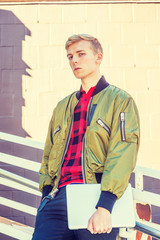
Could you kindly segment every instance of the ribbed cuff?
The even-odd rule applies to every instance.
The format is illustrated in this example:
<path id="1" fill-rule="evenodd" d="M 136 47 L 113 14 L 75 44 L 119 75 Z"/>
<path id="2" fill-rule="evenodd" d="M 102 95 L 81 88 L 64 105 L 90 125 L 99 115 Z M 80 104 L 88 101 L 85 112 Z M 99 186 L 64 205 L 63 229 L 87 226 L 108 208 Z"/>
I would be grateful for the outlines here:
<path id="1" fill-rule="evenodd" d="M 51 185 L 47 185 L 43 187 L 42 195 L 42 199 L 50 193 L 53 187 Z"/>
<path id="2" fill-rule="evenodd" d="M 111 213 L 115 202 L 116 202 L 117 198 L 118 197 L 114 194 L 110 192 L 106 191 L 102 191 L 98 202 L 96 206 L 96 208 L 101 207 L 105 208 L 106 209 Z"/>

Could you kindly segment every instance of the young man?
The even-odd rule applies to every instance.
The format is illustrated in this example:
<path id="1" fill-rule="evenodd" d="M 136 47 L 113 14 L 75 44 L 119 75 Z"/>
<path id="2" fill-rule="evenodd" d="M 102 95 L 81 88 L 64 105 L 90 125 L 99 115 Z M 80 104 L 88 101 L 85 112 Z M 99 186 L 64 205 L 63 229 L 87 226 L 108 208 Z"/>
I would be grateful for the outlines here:
<path id="1" fill-rule="evenodd" d="M 41 168 L 39 172 L 40 182 L 40 189 L 42 192 L 42 201 L 38 210 L 35 227 L 35 231 L 32 240 L 59 240 L 63 239 L 70 240 L 83 240 L 116 239 L 118 229 L 112 228 L 111 217 L 111 212 L 116 199 L 121 197 L 127 187 L 130 175 L 135 165 L 136 161 L 139 144 L 139 120 L 137 108 L 131 96 L 117 87 L 110 85 L 100 73 L 100 66 L 103 56 L 103 50 L 98 40 L 92 36 L 83 34 L 81 35 L 74 35 L 69 38 L 66 43 L 67 56 L 72 70 L 76 78 L 81 79 L 81 87 L 79 91 L 71 94 L 59 102 L 53 113 L 50 123 L 42 160 Z M 94 213 L 88 221 L 88 229 L 85 229 L 73 231 L 68 229 L 67 220 L 66 197 L 66 185 L 73 183 L 88 184 L 95 183 L 101 183 L 101 194 Z"/>

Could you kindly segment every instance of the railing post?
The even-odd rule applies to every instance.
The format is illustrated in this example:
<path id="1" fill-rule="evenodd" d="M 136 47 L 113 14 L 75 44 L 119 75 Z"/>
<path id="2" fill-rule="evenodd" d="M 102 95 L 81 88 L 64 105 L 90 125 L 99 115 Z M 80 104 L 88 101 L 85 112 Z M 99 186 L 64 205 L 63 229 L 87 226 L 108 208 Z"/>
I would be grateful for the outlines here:
<path id="1" fill-rule="evenodd" d="M 136 200 L 135 204 L 135 208 L 137 217 L 136 218 L 143 221 L 143 220 L 147 221 L 151 221 L 151 206 L 147 203 L 141 202 L 137 202 Z M 143 177 L 143 173 L 138 169 L 136 169 L 135 172 L 135 189 L 143 191 L 144 185 Z M 151 239 L 150 236 L 147 235 L 138 231 L 134 231 L 136 232 L 136 238 L 134 239 L 143 239 L 141 238 L 145 239 L 143 240 L 148 239 L 146 240 Z"/>
<path id="2" fill-rule="evenodd" d="M 129 240 L 136 240 L 136 231 L 134 229 L 124 228 L 120 228 L 119 234 L 120 238 L 126 239 Z"/>
<path id="3" fill-rule="evenodd" d="M 135 188 L 139 190 L 143 190 L 143 175 L 140 171 L 136 169 L 135 172 Z"/>

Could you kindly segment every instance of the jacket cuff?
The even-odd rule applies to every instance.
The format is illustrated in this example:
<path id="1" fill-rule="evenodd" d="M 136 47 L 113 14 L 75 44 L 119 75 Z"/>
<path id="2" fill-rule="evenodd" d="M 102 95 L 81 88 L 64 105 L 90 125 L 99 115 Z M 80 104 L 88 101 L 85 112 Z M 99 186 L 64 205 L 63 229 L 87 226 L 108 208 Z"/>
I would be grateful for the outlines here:
<path id="1" fill-rule="evenodd" d="M 51 185 L 47 185 L 43 187 L 42 195 L 42 199 L 50 193 L 53 187 Z"/>
<path id="2" fill-rule="evenodd" d="M 101 191 L 100 197 L 98 202 L 96 206 L 96 208 L 101 207 L 107 209 L 111 214 L 114 205 L 117 199 L 117 196 L 114 194 L 110 192 L 106 191 Z"/>

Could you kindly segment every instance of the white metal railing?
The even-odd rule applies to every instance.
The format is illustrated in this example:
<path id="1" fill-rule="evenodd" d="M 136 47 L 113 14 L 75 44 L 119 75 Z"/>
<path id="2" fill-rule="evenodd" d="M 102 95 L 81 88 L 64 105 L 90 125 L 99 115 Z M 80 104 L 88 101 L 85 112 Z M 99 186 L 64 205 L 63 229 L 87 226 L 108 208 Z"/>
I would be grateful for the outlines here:
<path id="1" fill-rule="evenodd" d="M 160 196 L 157 194 L 148 192 L 143 190 L 143 176 L 147 176 L 159 179 L 160 181 L 160 171 L 139 166 L 137 166 L 134 171 L 135 175 L 135 189 L 133 189 L 133 196 L 134 200 L 147 203 L 160 207 Z M 28 192 L 37 196 L 42 196 L 38 189 L 38 183 L 19 176 L 2 169 L 0 169 L 0 178 L 1 184 L 18 189 L 22 191 Z M 16 239 L 21 239 L 30 240 L 32 235 L 33 229 L 23 225 L 19 224 L 17 229 L 17 223 L 9 220 L 8 219 L 9 223 L 2 221 L 0 217 L 0 228 L 1 232 L 7 235 L 12 234 L 12 237 L 16 238 L 17 234 L 19 234 L 19 238 Z M 39 170 L 40 164 L 29 160 L 17 157 L 2 153 L 0 153 L 0 161 L 6 163 L 10 164 L 16 167 L 22 167 L 22 168 L 36 172 Z M 43 150 L 44 145 L 43 143 L 37 142 L 30 139 L 26 139 L 12 135 L 3 133 L 0 132 L 0 140 L 7 141 Z M 135 229 L 151 235 L 160 240 L 160 225 L 149 222 L 142 221 L 137 221 Z M 0 204 L 11 207 L 20 211 L 26 212 L 32 215 L 36 215 L 36 209 L 27 205 L 20 203 L 15 202 L 6 198 L 0 197 Z M 120 236 L 128 239 L 135 240 L 135 230 L 131 229 L 126 229 L 124 228 L 120 230 Z M 25 229 L 29 229 L 26 233 Z M 9 230 L 12 228 L 12 231 Z M 23 236 L 26 235 L 26 237 Z"/>
<path id="2" fill-rule="evenodd" d="M 136 166 L 135 171 L 134 169 L 135 175 L 135 189 L 133 189 L 133 195 L 134 199 L 138 200 L 142 202 L 146 202 L 152 205 L 154 205 L 158 207 L 160 207 L 160 195 L 146 191 L 143 190 L 143 176 L 146 176 L 158 179 L 160 180 L 160 171 L 153 169 L 143 167 L 139 166 Z"/>
<path id="3" fill-rule="evenodd" d="M 21 224 L 11 220 L 9 220 L 5 218 L 0 217 L 0 232 L 4 234 L 5 235 L 12 237 L 15 239 L 24 240 L 31 240 L 31 237 L 34 229 L 31 227 L 29 227 L 25 225 Z"/>
<path id="4" fill-rule="evenodd" d="M 133 200 L 138 202 L 145 203 L 159 207 L 160 207 L 160 195 L 146 191 L 143 190 L 143 177 L 146 176 L 158 179 L 160 180 L 160 171 L 139 166 L 136 166 L 135 171 L 134 169 L 135 177 L 135 188 L 133 188 Z M 151 236 L 157 239 L 160 239 L 160 225 L 155 223 L 149 222 L 143 220 L 137 219 L 136 221 L 136 225 L 134 229 L 126 229 L 124 228 L 120 229 L 120 236 L 129 240 L 135 240 L 136 238 L 136 231 L 134 230 L 137 230 L 141 232 Z"/>
<path id="5" fill-rule="evenodd" d="M 26 192 L 37 196 L 41 196 L 39 189 L 39 184 L 26 178 L 20 176 L 7 171 L 3 169 L 0 169 L 0 182 L 2 185 Z M 31 240 L 32 235 L 33 231 L 33 228 L 4 218 L 0 217 L 0 232 L 11 237 L 22 240 Z M 33 161 L 18 157 L 3 153 L 0 153 L 0 162 L 5 163 L 35 172 L 39 172 L 38 171 L 40 167 L 40 163 L 34 162 Z M 37 149 L 43 150 L 44 146 L 44 143 L 32 140 L 33 139 L 28 139 L 6 133 L 0 132 L 0 140 L 14 143 Z M 33 207 L 18 202 L 18 203 L 12 200 L 2 197 L 0 197 L 0 204 L 34 216 L 36 215 L 37 209 Z"/>
<path id="6" fill-rule="evenodd" d="M 135 229 L 146 234 L 151 236 L 157 239 L 160 239 L 160 228 L 157 227 L 157 224 L 152 223 L 152 224 L 151 226 L 150 222 L 145 222 L 145 224 L 138 222 L 136 222 L 136 224 Z"/>
<path id="7" fill-rule="evenodd" d="M 5 2 L 5 0 L 2 2 L 0 2 L 0 5 L 21 5 L 27 5 L 32 4 L 37 5 L 41 4 L 42 5 L 46 4 L 55 5 L 69 5 L 86 4 L 152 4 L 150 3 L 155 4 L 160 3 L 160 1 L 158 0 L 89 0 L 69 1 L 70 0 L 66 1 L 64 0 L 58 1 L 53 1 L 55 0 L 49 1 L 35 1 L 37 0 L 30 2 L 32 1 L 25 1 L 27 2 L 19 1 L 20 2 L 16 1 Z"/>
<path id="8" fill-rule="evenodd" d="M 44 143 L 42 142 L 36 141 L 32 139 L 28 138 L 25 138 L 14 135 L 1 132 L 0 133 L 0 140 L 11 142 L 16 143 L 22 145 L 24 145 L 30 147 L 39 149 L 43 150 L 44 148 Z"/>
<path id="9" fill-rule="evenodd" d="M 1 185 L 3 181 L 3 185 L 9 186 L 17 189 L 24 190 L 22 191 L 28 192 L 29 190 L 33 192 L 33 194 L 38 195 L 38 197 L 40 193 L 39 190 L 39 185 L 38 183 L 25 178 L 20 176 L 16 174 L 14 174 L 3 169 L 0 169 L 0 174 L 1 178 L 0 176 L 1 182 L 0 180 Z M 21 189 L 21 184 L 23 188 L 24 189 Z M 5 182 L 4 180 L 5 177 Z M 26 191 L 25 190 L 26 188 Z"/>
<path id="10" fill-rule="evenodd" d="M 33 161 L 21 158 L 7 154 L 3 153 L 0 153 L 0 156 L 1 162 L 13 165 L 14 166 L 22 168 L 29 170 L 31 170 L 37 172 L 37 171 L 39 168 L 40 164 L 36 162 L 33 162 Z"/>

